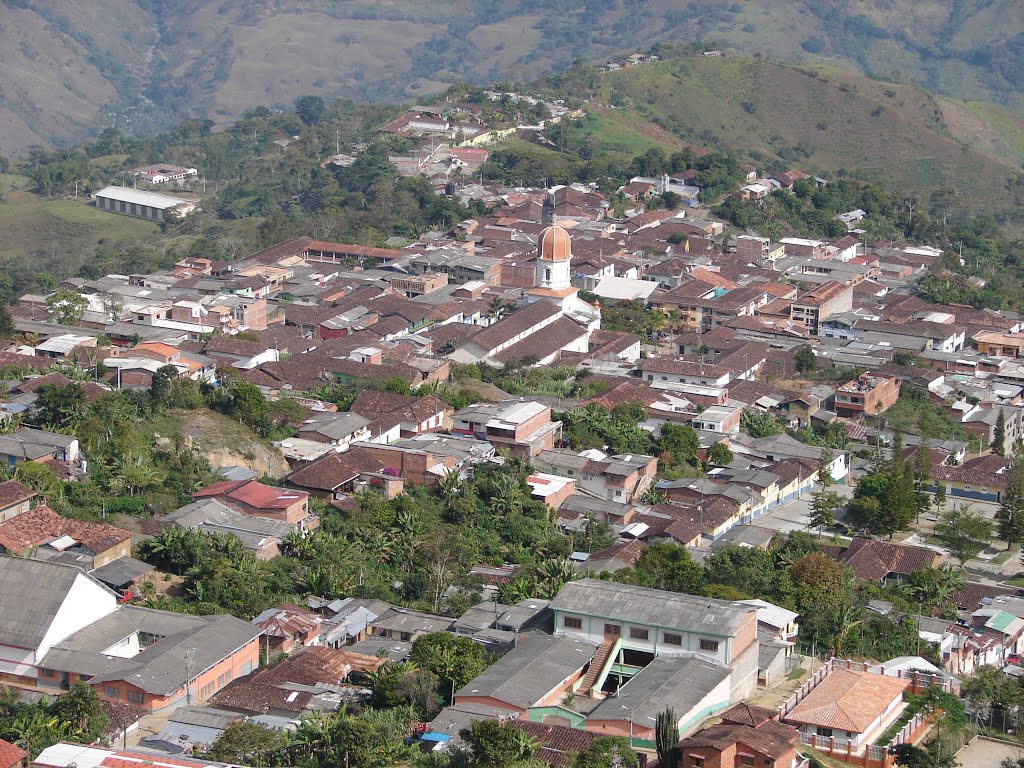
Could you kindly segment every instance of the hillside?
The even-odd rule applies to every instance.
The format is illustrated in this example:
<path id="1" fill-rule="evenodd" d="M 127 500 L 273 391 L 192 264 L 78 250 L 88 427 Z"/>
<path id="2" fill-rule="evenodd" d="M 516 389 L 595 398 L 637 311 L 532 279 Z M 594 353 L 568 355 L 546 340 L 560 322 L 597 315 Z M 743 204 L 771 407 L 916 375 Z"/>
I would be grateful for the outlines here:
<path id="1" fill-rule="evenodd" d="M 0 49 L 5 52 L 4 82 L 0 86 L 0 154 L 21 154 L 31 146 L 74 142 L 110 125 L 145 134 L 192 116 L 227 124 L 255 105 L 291 104 L 301 94 L 408 100 L 439 91 L 452 82 L 534 78 L 546 70 L 561 70 L 580 57 L 595 61 L 659 43 L 701 41 L 739 54 L 789 62 L 828 64 L 878 77 L 918 83 L 932 91 L 1024 109 L 1024 16 L 1015 0 L 962 0 L 956 4 L 907 0 L 752 0 L 742 3 L 713 0 L 549 0 L 374 0 L 295 0 L 286 4 L 267 0 L 137 0 L 58 5 L 41 0 L 6 0 L 0 9 Z"/>
<path id="2" fill-rule="evenodd" d="M 1024 117 L 993 105 L 944 99 L 913 87 L 883 83 L 836 69 L 782 66 L 752 59 L 690 57 L 641 66 L 601 76 L 594 101 L 601 118 L 640 131 L 645 122 L 672 134 L 674 138 L 710 148 L 729 149 L 762 165 L 796 166 L 833 175 L 840 170 L 887 183 L 891 188 L 925 199 L 939 189 L 955 194 L 954 203 L 975 210 L 1008 211 L 1020 204 L 1019 174 L 1024 158 Z M 585 122 L 582 130 L 602 131 Z"/>

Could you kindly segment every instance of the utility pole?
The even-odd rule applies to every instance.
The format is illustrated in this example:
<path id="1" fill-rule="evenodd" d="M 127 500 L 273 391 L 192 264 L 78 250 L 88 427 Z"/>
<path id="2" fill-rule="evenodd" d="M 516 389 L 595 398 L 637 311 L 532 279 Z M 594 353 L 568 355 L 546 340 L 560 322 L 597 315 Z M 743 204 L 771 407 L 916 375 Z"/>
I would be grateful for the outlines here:
<path id="1" fill-rule="evenodd" d="M 340 154 L 340 127 L 336 127 L 336 154 Z"/>
<path id="2" fill-rule="evenodd" d="M 191 689 L 190 684 L 191 676 L 194 671 L 195 665 L 194 657 L 195 657 L 195 647 L 189 647 L 185 653 L 185 666 L 186 676 L 185 683 L 187 704 L 191 706 Z"/>

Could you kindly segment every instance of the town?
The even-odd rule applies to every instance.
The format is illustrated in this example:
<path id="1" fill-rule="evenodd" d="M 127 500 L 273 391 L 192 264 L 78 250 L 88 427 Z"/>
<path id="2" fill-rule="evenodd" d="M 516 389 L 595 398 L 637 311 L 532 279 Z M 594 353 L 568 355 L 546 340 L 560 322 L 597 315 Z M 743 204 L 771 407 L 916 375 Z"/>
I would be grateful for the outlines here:
<path id="1" fill-rule="evenodd" d="M 951 280 L 948 248 L 868 237 L 872 212 L 853 208 L 828 219 L 835 237 L 767 237 L 720 212 L 827 191 L 836 179 L 746 165 L 708 200 L 708 164 L 634 176 L 610 194 L 591 180 L 483 179 L 480 170 L 501 142 L 520 132 L 542 146 L 583 111 L 516 93 L 490 91 L 486 100 L 518 105 L 537 125 L 490 125 L 485 104 L 418 105 L 378 129 L 408 139 L 410 151 L 387 158 L 402 176 L 428 178 L 435 193 L 484 212 L 383 248 L 298 235 L 229 261 L 190 256 L 158 272 L 68 278 L 3 310 L 0 527 L 0 768 L 247 765 L 610 765 L 686 768 L 949 765 L 960 748 L 980 751 L 974 765 L 995 765 L 987 737 L 1011 738 L 1020 728 L 1024 602 L 1020 555 L 1024 536 L 1024 321 L 1018 313 L 930 300 L 922 281 Z M 171 223 L 201 211 L 200 169 L 163 163 L 133 169 L 90 196 L 103 213 Z M 324 164 L 352 168 L 367 147 L 336 147 Z M 649 60 L 638 53 L 612 69 Z"/>

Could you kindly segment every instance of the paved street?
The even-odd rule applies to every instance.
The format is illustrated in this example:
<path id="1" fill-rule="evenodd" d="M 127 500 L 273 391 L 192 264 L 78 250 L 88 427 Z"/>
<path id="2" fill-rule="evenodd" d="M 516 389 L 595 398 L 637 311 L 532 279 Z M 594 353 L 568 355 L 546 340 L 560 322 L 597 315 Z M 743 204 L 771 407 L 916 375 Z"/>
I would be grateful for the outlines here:
<path id="1" fill-rule="evenodd" d="M 784 505 L 780 505 L 774 508 L 765 516 L 755 521 L 756 525 L 782 532 L 801 531 L 810 531 L 808 527 L 811 513 L 812 495 L 809 491 L 801 498 Z M 844 502 L 852 497 L 854 489 L 848 486 L 832 486 L 832 490 L 839 494 Z M 830 535 L 836 531 L 824 528 L 823 535 Z"/>

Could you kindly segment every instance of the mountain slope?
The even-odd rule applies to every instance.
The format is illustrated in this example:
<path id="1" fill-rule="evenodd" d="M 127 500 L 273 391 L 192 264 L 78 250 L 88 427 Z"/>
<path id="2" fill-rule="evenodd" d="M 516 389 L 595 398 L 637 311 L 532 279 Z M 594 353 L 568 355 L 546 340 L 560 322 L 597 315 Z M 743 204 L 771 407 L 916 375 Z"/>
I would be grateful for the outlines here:
<path id="1" fill-rule="evenodd" d="M 946 190 L 971 210 L 1009 211 L 1021 203 L 1018 181 L 1024 156 L 1024 118 L 999 107 L 940 98 L 914 87 L 879 83 L 842 70 L 777 65 L 753 59 L 688 57 L 654 63 L 604 75 L 594 100 L 599 112 L 628 124 L 652 123 L 691 143 L 735 151 L 764 165 L 771 163 L 833 173 L 839 169 L 888 183 L 891 187 L 926 199 L 933 191 Z"/>
<path id="2" fill-rule="evenodd" d="M 1018 0 L 751 0 L 744 3 L 715 0 L 297 0 L 105 0 L 76 4 L 31 0 L 0 0 L 0 50 L 4 50 L 5 78 L 0 87 L 0 153 L 21 153 L 34 143 L 62 143 L 89 136 L 109 124 L 143 133 L 195 116 L 225 124 L 256 105 L 287 104 L 306 93 L 357 98 L 414 99 L 458 81 L 490 82 L 508 78 L 529 80 L 545 70 L 561 70 L 579 57 L 597 61 L 655 43 L 704 41 L 749 57 L 755 54 L 781 61 L 826 63 L 876 76 L 914 82 L 947 95 L 1003 103 L 1024 113 L 1024 17 Z"/>

